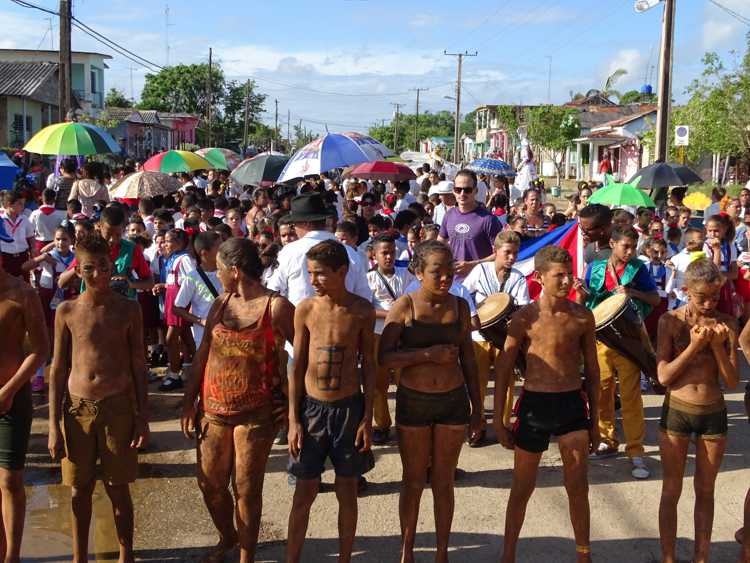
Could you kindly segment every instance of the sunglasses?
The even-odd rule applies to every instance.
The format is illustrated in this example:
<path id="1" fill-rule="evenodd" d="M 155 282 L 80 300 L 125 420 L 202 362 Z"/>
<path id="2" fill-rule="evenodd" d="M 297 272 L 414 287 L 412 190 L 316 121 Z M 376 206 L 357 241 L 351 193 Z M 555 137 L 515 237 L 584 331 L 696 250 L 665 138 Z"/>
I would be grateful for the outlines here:
<path id="1" fill-rule="evenodd" d="M 475 188 L 467 187 L 463 188 L 459 187 L 454 187 L 453 191 L 458 194 L 461 193 L 468 194 L 473 192 Z"/>

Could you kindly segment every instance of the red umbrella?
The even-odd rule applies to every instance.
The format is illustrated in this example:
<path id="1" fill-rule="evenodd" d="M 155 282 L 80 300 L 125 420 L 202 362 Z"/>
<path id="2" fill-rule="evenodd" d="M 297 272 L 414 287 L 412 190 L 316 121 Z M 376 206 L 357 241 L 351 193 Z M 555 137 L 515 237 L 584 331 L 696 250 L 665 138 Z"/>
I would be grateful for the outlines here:
<path id="1" fill-rule="evenodd" d="M 416 179 L 416 174 L 407 166 L 401 163 L 386 161 L 375 161 L 371 162 L 367 162 L 356 165 L 343 175 L 347 177 L 353 177 L 361 179 L 375 179 L 401 181 Z"/>

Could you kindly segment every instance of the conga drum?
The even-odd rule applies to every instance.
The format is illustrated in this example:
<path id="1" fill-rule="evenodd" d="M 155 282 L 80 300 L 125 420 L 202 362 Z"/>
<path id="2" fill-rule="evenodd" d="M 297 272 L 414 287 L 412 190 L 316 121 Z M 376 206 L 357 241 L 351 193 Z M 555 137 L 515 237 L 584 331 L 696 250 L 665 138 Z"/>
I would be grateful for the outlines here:
<path id="1" fill-rule="evenodd" d="M 596 328 L 596 338 L 607 346 L 615 350 L 635 363 L 652 382 L 658 382 L 656 366 L 656 356 L 643 323 L 630 298 L 623 294 L 616 294 L 603 301 L 593 309 Z"/>
<path id="2" fill-rule="evenodd" d="M 496 293 L 488 296 L 477 308 L 477 312 L 481 327 L 479 331 L 484 338 L 495 346 L 498 350 L 502 351 L 507 337 L 508 322 L 512 313 L 518 309 L 511 295 L 506 293 Z M 525 371 L 525 359 L 520 351 L 515 365 L 521 372 Z"/>

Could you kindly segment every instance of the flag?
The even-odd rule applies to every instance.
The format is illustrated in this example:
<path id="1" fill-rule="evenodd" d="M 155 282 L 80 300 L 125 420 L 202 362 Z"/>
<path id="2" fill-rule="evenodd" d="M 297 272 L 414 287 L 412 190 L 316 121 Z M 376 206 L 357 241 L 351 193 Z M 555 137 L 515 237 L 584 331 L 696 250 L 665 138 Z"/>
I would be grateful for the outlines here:
<path id="1" fill-rule="evenodd" d="M 540 237 L 529 240 L 522 243 L 516 263 L 514 267 L 520 271 L 526 276 L 529 287 L 529 294 L 532 299 L 536 299 L 541 291 L 541 286 L 533 279 L 534 267 L 534 256 L 541 248 L 551 245 L 559 246 L 566 249 L 571 254 L 573 261 L 573 275 L 581 279 L 585 272 L 585 266 L 583 258 L 583 241 L 580 235 L 578 221 L 573 221 L 559 227 Z"/>

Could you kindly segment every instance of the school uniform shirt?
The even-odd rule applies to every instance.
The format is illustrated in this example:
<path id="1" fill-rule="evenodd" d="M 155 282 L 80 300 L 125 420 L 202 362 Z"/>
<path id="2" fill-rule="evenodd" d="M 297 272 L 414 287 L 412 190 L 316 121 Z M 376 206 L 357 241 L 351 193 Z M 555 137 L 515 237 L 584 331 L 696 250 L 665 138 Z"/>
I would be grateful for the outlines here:
<path id="1" fill-rule="evenodd" d="M 279 253 L 277 259 L 279 265 L 273 275 L 268 281 L 267 288 L 280 293 L 296 306 L 303 300 L 315 294 L 310 282 L 307 266 L 306 252 L 323 240 L 335 240 L 334 234 L 327 231 L 311 231 L 301 238 L 284 246 Z M 361 266 L 356 250 L 348 245 L 344 245 L 349 257 L 350 264 L 345 280 L 347 290 L 360 296 L 370 302 L 372 297 L 365 271 Z"/>
<path id="2" fill-rule="evenodd" d="M 205 320 L 211 307 L 215 298 L 211 291 L 198 272 L 194 269 L 186 274 L 182 279 L 182 283 L 175 299 L 174 305 L 181 308 L 189 309 L 192 314 L 200 319 Z M 219 279 L 216 271 L 204 271 L 205 275 L 210 281 L 219 296 L 223 293 L 223 288 Z M 193 324 L 191 329 L 197 348 L 200 344 L 205 330 L 203 326 Z"/>
<path id="3" fill-rule="evenodd" d="M 661 298 L 666 298 L 667 296 L 666 286 L 668 274 L 668 268 L 663 264 L 653 264 L 649 258 L 641 258 L 648 271 L 655 283 L 658 293 Z"/>
<path id="4" fill-rule="evenodd" d="M 392 275 L 382 274 L 376 270 L 371 271 L 367 273 L 367 277 L 369 286 L 372 291 L 372 305 L 377 309 L 389 311 L 396 299 L 405 294 L 405 290 L 407 286 L 416 280 L 415 276 L 404 267 L 395 267 L 395 271 Z M 385 319 L 383 318 L 376 318 L 375 329 L 375 334 L 382 335 Z"/>
<path id="5" fill-rule="evenodd" d="M 410 204 L 416 202 L 416 198 L 410 193 L 407 192 L 402 199 L 397 199 L 396 203 L 393 210 L 397 213 L 403 210 L 406 210 Z"/>
<path id="6" fill-rule="evenodd" d="M 56 289 L 56 282 L 59 275 L 65 272 L 74 260 L 75 256 L 74 252 L 70 250 L 67 256 L 62 256 L 56 249 L 47 254 L 56 260 L 54 266 L 45 261 L 41 263 L 41 272 L 37 279 L 39 287 L 46 289 Z"/>
<path id="7" fill-rule="evenodd" d="M 194 259 L 188 254 L 183 254 L 183 255 L 176 257 L 166 275 L 166 285 L 175 285 L 180 286 L 190 273 L 194 271 L 196 265 Z"/>
<path id="8" fill-rule="evenodd" d="M 490 295 L 503 292 L 508 294 L 513 298 L 515 305 L 521 306 L 531 302 L 526 277 L 518 270 L 512 267 L 503 285 L 497 274 L 494 262 L 484 262 L 474 267 L 467 277 L 463 280 L 462 284 L 472 296 L 476 305 L 480 305 Z M 472 331 L 472 340 L 482 342 L 486 340 L 478 331 Z"/>
<path id="9" fill-rule="evenodd" d="M 434 206 L 432 217 L 433 221 L 436 225 L 441 226 L 448 208 L 442 202 Z"/>
<path id="10" fill-rule="evenodd" d="M 28 218 L 24 215 L 19 215 L 13 220 L 3 211 L 1 217 L 7 234 L 13 237 L 14 241 L 8 243 L 0 241 L 0 252 L 8 254 L 19 254 L 29 250 L 29 246 L 28 239 L 34 238 L 34 229 Z"/>
<path id="11" fill-rule="evenodd" d="M 153 238 L 155 232 L 154 217 L 153 215 L 149 215 L 144 217 L 143 218 L 144 225 L 146 229 L 146 231 L 150 238 Z"/>
<path id="12" fill-rule="evenodd" d="M 675 297 L 671 299 L 668 305 L 670 309 L 674 308 L 687 302 L 687 295 L 682 288 L 685 284 L 685 274 L 687 267 L 695 260 L 691 253 L 686 250 L 688 249 L 684 249 L 671 258 L 670 261 L 674 267 L 669 271 L 665 288 L 667 294 L 674 292 Z"/>
<path id="13" fill-rule="evenodd" d="M 738 255 L 736 245 L 723 241 L 722 240 L 720 249 L 721 255 L 721 265 L 719 266 L 719 270 L 724 273 L 729 271 L 732 262 L 736 262 Z M 709 260 L 713 261 L 714 253 L 712 248 L 708 243 L 704 243 L 703 250 Z M 7 224 L 6 229 L 7 231 Z"/>
<path id="14" fill-rule="evenodd" d="M 54 240 L 54 234 L 56 230 L 67 217 L 67 211 L 58 210 L 52 205 L 43 205 L 33 211 L 29 217 L 29 221 L 34 229 L 34 238 L 39 241 L 48 242 Z"/>

